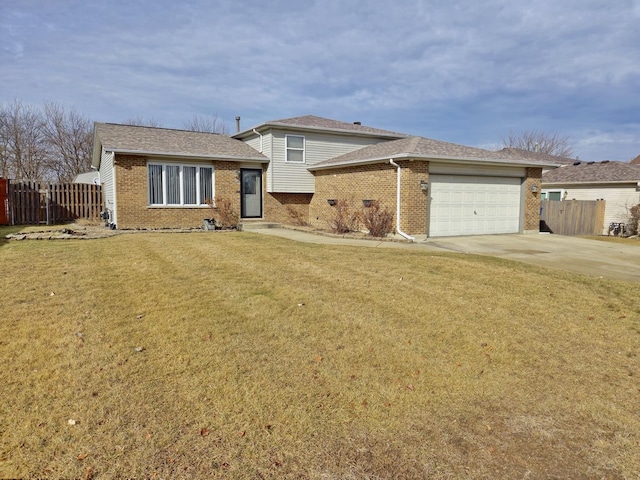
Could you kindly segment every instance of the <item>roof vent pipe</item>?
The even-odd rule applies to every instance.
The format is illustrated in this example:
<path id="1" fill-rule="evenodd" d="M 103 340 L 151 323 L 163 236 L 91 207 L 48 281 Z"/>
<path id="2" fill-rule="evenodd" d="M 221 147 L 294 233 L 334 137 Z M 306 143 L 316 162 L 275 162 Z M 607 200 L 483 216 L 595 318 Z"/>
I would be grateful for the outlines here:
<path id="1" fill-rule="evenodd" d="M 236 122 L 236 133 L 239 133 L 240 131 L 240 122 L 241 118 L 240 116 L 236 116 L 235 118 Z"/>
<path id="2" fill-rule="evenodd" d="M 406 239 L 414 242 L 415 238 L 410 236 L 402 231 L 400 228 L 400 219 L 401 197 L 401 170 L 400 166 L 391 159 L 389 163 L 397 168 L 397 196 L 396 219 L 396 229 L 397 233 Z"/>

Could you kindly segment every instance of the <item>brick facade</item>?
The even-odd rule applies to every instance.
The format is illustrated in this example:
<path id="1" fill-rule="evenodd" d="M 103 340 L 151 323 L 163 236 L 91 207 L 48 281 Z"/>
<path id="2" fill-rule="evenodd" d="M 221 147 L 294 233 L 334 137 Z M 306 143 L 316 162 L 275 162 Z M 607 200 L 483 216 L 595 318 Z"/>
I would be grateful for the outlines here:
<path id="1" fill-rule="evenodd" d="M 292 225 L 303 224 L 307 223 L 309 219 L 309 207 L 313 194 L 295 193 L 266 193 L 264 203 L 264 218 L 266 221 Z"/>
<path id="2" fill-rule="evenodd" d="M 524 186 L 525 193 L 525 208 L 524 229 L 524 233 L 539 233 L 540 217 L 540 196 L 542 188 L 541 186 L 542 168 L 526 168 L 526 175 L 527 175 Z M 532 193 L 532 186 L 537 191 Z"/>
<path id="3" fill-rule="evenodd" d="M 316 190 L 310 205 L 310 223 L 319 228 L 327 228 L 335 214 L 335 209 L 328 204 L 327 199 L 346 200 L 354 210 L 362 209 L 362 200 L 367 199 L 377 200 L 395 213 L 396 209 L 396 196 L 397 178 L 396 167 L 388 163 L 383 163 L 314 171 Z M 428 230 L 428 192 L 421 190 L 421 181 L 429 183 L 429 163 L 425 161 L 417 161 L 404 160 L 395 162 L 401 167 L 401 230 L 410 235 L 425 235 Z M 527 168 L 524 184 L 524 232 L 538 232 L 541 182 L 541 168 Z M 532 185 L 537 186 L 537 192 L 532 192 Z"/>
<path id="4" fill-rule="evenodd" d="M 315 171 L 315 194 L 275 193 L 265 193 L 266 166 L 263 166 L 263 201 L 264 220 L 286 224 L 296 224 L 307 220 L 315 227 L 326 229 L 335 215 L 335 210 L 326 200 L 346 200 L 355 212 L 363 208 L 363 200 L 376 200 L 395 214 L 396 208 L 397 168 L 388 162 L 374 164 Z M 117 227 L 121 229 L 186 228 L 201 227 L 203 218 L 210 218 L 212 213 L 209 207 L 157 207 L 148 205 L 148 186 L 147 157 L 143 156 L 117 154 L 115 160 L 116 195 L 118 204 L 117 217 Z M 429 183 L 429 163 L 425 161 L 402 160 L 395 162 L 401 166 L 401 230 L 410 235 L 425 235 L 428 229 L 428 192 L 421 190 L 421 181 Z M 240 213 L 240 163 L 232 161 L 214 161 L 206 164 L 215 166 L 215 196 L 230 198 L 236 211 Z M 524 232 L 538 232 L 542 168 L 527 168 L 524 186 Z M 532 186 L 537 187 L 537 192 L 532 192 Z"/>
<path id="5" fill-rule="evenodd" d="M 362 200 L 377 200 L 383 206 L 394 212 L 394 223 L 397 200 L 397 168 L 389 163 L 383 163 L 319 171 L 314 172 L 316 191 L 310 204 L 310 223 L 319 228 L 326 228 L 333 218 L 336 210 L 328 203 L 327 199 L 346 200 L 355 211 L 363 208 Z M 420 187 L 420 180 L 428 182 L 428 162 L 418 161 L 397 161 L 401 168 L 401 230 L 408 234 L 426 234 L 427 226 L 427 195 Z"/>
<path id="6" fill-rule="evenodd" d="M 117 205 L 117 228 L 122 229 L 186 228 L 200 227 L 204 218 L 212 218 L 212 213 L 210 207 L 161 207 L 149 206 L 148 197 L 148 186 L 147 157 L 141 156 L 116 154 L 115 163 L 115 170 Z M 236 212 L 240 212 L 240 163 L 231 161 L 212 161 L 202 165 L 213 165 L 215 171 L 214 176 L 215 180 L 214 193 L 216 197 L 222 197 L 231 199 Z"/>

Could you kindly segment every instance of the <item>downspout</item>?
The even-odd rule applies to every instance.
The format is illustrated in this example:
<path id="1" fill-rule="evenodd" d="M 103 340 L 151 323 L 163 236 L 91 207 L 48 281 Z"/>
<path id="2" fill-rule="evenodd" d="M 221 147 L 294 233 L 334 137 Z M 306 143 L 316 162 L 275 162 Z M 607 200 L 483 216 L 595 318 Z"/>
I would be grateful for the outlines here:
<path id="1" fill-rule="evenodd" d="M 400 219 L 401 197 L 401 167 L 390 158 L 390 164 L 397 168 L 397 196 L 396 219 L 396 229 L 397 233 L 406 239 L 414 242 L 415 238 L 410 236 L 402 231 L 400 227 Z"/>
<path id="2" fill-rule="evenodd" d="M 263 137 L 255 128 L 251 130 L 260 137 L 260 148 L 259 153 L 263 154 Z"/>

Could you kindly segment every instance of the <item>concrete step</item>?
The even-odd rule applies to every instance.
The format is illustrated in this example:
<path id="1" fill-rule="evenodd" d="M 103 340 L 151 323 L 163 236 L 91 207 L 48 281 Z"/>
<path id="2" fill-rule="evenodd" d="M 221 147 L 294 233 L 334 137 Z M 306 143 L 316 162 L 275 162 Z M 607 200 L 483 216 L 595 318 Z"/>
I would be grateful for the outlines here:
<path id="1" fill-rule="evenodd" d="M 238 231 L 247 231 L 259 229 L 264 229 L 281 228 L 281 224 L 269 222 L 259 221 L 243 221 L 238 224 Z"/>

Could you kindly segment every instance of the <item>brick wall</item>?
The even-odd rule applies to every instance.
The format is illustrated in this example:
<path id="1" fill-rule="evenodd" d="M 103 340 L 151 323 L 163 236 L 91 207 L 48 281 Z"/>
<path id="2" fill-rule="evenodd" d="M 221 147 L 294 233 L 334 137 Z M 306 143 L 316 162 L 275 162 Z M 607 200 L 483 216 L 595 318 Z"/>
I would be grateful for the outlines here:
<path id="1" fill-rule="evenodd" d="M 266 193 L 264 203 L 264 219 L 270 222 L 275 222 L 290 225 L 297 225 L 309 222 L 309 206 L 313 194 L 293 193 Z"/>
<path id="2" fill-rule="evenodd" d="M 319 171 L 314 172 L 316 190 L 310 205 L 310 223 L 319 228 L 326 228 L 335 215 L 335 209 L 327 203 L 327 199 L 346 200 L 355 211 L 363 208 L 362 199 L 376 200 L 393 212 L 395 223 L 397 178 L 396 167 L 387 163 Z M 401 229 L 407 234 L 425 234 L 427 226 L 427 194 L 420 189 L 420 180 L 428 181 L 428 163 L 420 161 L 397 161 L 401 168 Z"/>
<path id="3" fill-rule="evenodd" d="M 143 156 L 125 155 L 116 155 L 115 161 L 116 179 L 117 228 L 122 229 L 184 228 L 201 227 L 203 218 L 212 218 L 212 213 L 210 207 L 152 207 L 148 205 L 148 189 L 147 158 Z M 216 161 L 206 163 L 206 165 L 213 165 L 215 170 L 215 197 L 227 197 L 232 200 L 235 210 L 240 213 L 240 199 L 239 166 L 237 162 Z"/>
<path id="4" fill-rule="evenodd" d="M 524 187 L 525 191 L 525 208 L 524 231 L 526 233 L 535 233 L 539 232 L 540 214 L 540 201 L 542 168 L 527 168 L 526 171 L 527 178 L 526 178 Z M 537 192 L 532 192 L 532 186 L 537 187 Z"/>

